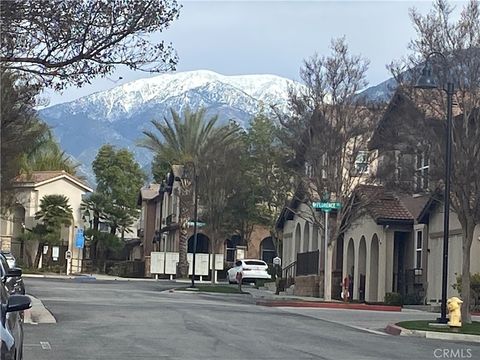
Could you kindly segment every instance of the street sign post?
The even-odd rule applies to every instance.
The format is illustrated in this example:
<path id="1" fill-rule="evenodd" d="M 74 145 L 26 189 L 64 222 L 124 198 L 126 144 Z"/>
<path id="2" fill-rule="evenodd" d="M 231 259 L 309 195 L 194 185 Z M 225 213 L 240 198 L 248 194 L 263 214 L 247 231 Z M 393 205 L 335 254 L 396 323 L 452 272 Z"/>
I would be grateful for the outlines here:
<path id="1" fill-rule="evenodd" d="M 324 230 L 325 228 L 324 241 L 324 300 L 330 300 L 330 296 L 328 293 L 329 287 L 327 283 L 327 276 L 326 276 L 328 269 L 327 265 L 328 257 L 327 250 L 328 252 L 328 231 L 329 213 L 333 210 L 337 210 L 341 208 L 341 203 L 335 202 L 313 202 L 312 205 L 313 208 L 322 210 L 325 214 L 325 223 Z"/>

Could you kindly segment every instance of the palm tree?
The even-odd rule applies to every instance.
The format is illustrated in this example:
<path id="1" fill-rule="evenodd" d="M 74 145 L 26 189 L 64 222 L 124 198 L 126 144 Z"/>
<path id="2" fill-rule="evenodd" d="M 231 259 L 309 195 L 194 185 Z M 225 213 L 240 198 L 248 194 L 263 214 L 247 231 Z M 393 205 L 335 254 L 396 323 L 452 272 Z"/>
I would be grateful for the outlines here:
<path id="1" fill-rule="evenodd" d="M 34 266 L 38 267 L 41 254 L 44 245 L 57 243 L 60 241 L 62 226 L 68 227 L 72 224 L 73 212 L 71 207 L 68 203 L 68 199 L 66 196 L 54 194 L 55 195 L 45 195 L 40 201 L 40 210 L 35 215 L 35 219 L 42 221 L 32 230 L 38 235 L 40 239 L 35 260 Z"/>
<path id="2" fill-rule="evenodd" d="M 70 156 L 63 151 L 55 140 L 50 132 L 48 132 L 33 151 L 22 156 L 20 164 L 20 169 L 22 173 L 30 174 L 34 171 L 39 171 L 62 170 L 72 175 L 76 175 L 76 171 L 79 165 L 72 160 Z"/>
<path id="3" fill-rule="evenodd" d="M 196 111 L 186 109 L 181 117 L 175 110 L 170 109 L 171 119 L 166 118 L 162 121 L 151 121 L 157 131 L 144 131 L 145 138 L 140 141 L 139 145 L 148 149 L 155 153 L 156 164 L 181 165 L 198 170 L 214 152 L 215 149 L 225 146 L 238 131 L 238 127 L 222 126 L 217 126 L 218 115 L 206 119 L 206 110 L 202 108 Z M 192 182 L 182 181 L 182 186 L 179 193 L 180 205 L 179 217 L 180 227 L 179 258 L 178 275 L 183 278 L 188 277 L 187 244 L 188 222 L 191 218 L 193 209 L 192 192 Z"/>

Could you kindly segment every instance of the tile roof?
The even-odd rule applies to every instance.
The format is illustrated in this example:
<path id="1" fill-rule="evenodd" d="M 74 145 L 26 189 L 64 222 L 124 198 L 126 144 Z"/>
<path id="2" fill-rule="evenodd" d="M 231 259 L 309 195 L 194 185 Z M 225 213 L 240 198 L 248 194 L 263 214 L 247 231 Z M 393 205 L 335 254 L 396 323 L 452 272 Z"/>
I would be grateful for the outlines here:
<path id="1" fill-rule="evenodd" d="M 360 185 L 356 188 L 358 193 L 362 198 L 368 199 L 366 205 L 366 209 L 378 224 L 385 223 L 390 221 L 397 222 L 413 223 L 414 217 L 402 202 L 393 192 L 386 190 L 383 186 L 367 185 Z"/>
<path id="2" fill-rule="evenodd" d="M 70 174 L 65 171 L 61 170 L 62 171 L 35 171 L 30 174 L 20 174 L 15 178 L 14 182 L 18 184 L 37 184 L 56 178 L 60 176 L 65 176 L 79 183 L 87 188 L 91 187 L 84 181 Z"/>
<path id="3" fill-rule="evenodd" d="M 159 194 L 160 184 L 152 183 L 146 188 L 142 188 L 141 191 L 141 199 L 144 200 L 151 200 L 155 198 L 160 195 Z"/>

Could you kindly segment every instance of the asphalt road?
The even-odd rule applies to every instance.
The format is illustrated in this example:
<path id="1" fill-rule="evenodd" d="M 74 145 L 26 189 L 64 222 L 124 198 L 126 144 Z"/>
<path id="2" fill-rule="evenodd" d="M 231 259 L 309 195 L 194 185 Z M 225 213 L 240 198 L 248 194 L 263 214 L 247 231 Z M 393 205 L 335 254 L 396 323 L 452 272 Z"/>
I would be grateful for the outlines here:
<path id="1" fill-rule="evenodd" d="M 57 320 L 56 324 L 25 325 L 25 360 L 146 359 L 221 359 L 244 360 L 336 359 L 344 360 L 383 359 L 406 359 L 413 360 L 447 358 L 447 354 L 476 359 L 480 358 L 480 344 L 456 343 L 420 338 L 383 335 L 360 330 L 333 321 L 331 311 L 328 319 L 322 318 L 321 312 L 263 307 L 254 305 L 250 295 L 213 295 L 193 293 L 169 292 L 165 290 L 179 285 L 166 282 L 132 282 L 98 281 L 79 282 L 74 280 L 26 279 L 27 292 L 41 299 Z M 371 312 L 365 317 L 374 317 L 375 313 Z"/>

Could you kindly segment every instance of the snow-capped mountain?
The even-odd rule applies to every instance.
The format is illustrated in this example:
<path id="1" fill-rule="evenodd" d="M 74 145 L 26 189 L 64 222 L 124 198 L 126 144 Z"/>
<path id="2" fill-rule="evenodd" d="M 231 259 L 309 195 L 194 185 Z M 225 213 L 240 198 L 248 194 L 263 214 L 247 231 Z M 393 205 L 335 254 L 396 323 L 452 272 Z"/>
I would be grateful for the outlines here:
<path id="1" fill-rule="evenodd" d="M 148 171 L 153 154 L 145 149 L 136 146 L 136 142 L 143 137 L 142 131 L 152 129 L 151 119 L 160 120 L 169 115 L 169 108 L 181 113 L 187 106 L 194 110 L 202 106 L 207 109 L 207 116 L 217 114 L 222 122 L 234 119 L 246 128 L 254 115 L 262 109 L 268 110 L 270 105 L 274 105 L 283 110 L 287 110 L 288 86 L 301 86 L 291 80 L 273 75 L 255 75 L 225 76 L 211 71 L 201 70 L 195 71 L 163 74 L 155 77 L 133 81 L 109 90 L 86 96 L 71 102 L 51 106 L 39 111 L 41 117 L 52 127 L 64 150 L 82 163 L 81 171 L 86 174 L 88 180 L 92 183 L 94 179 L 91 168 L 91 163 L 95 157 L 100 146 L 108 142 L 119 147 L 126 147 L 135 153 L 137 159 Z"/>

